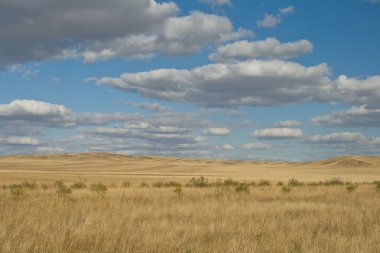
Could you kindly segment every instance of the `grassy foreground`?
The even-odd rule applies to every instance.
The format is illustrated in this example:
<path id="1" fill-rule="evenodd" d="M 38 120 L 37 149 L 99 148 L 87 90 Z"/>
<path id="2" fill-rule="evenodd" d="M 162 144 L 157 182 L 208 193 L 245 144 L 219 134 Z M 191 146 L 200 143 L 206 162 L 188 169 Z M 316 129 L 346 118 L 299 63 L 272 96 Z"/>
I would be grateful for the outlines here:
<path id="1" fill-rule="evenodd" d="M 243 184 L 229 180 L 214 185 L 197 179 L 182 187 L 177 182 L 167 183 L 136 184 L 122 183 L 104 186 L 78 183 L 71 188 L 61 184 L 43 184 L 25 183 L 20 185 L 4 186 L 0 190 L 0 252 L 36 253 L 53 252 L 298 252 L 380 252 L 380 197 L 379 184 L 342 185 L 338 182 L 302 185 L 295 181 L 280 185 L 273 184 L 269 186 L 263 181 L 252 184 Z"/>

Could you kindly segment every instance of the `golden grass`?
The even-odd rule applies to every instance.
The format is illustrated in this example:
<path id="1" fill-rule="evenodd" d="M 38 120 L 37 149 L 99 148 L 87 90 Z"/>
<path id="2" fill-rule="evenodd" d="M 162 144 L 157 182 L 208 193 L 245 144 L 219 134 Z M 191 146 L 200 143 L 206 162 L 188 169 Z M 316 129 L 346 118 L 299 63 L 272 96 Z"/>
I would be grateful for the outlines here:
<path id="1" fill-rule="evenodd" d="M 36 190 L 27 189 L 19 196 L 12 195 L 8 188 L 0 188 L 0 252 L 4 253 L 85 252 L 204 252 L 357 252 L 380 252 L 380 193 L 373 184 L 361 184 L 353 192 L 348 192 L 345 185 L 320 186 L 304 186 L 290 187 L 290 192 L 284 192 L 281 186 L 249 187 L 249 193 L 236 193 L 234 186 L 196 188 L 192 187 L 182 187 L 182 195 L 174 192 L 175 187 L 153 187 L 151 182 L 148 187 L 142 187 L 134 181 L 130 187 L 121 188 L 122 181 L 114 183 L 119 187 L 109 188 L 105 194 L 99 195 L 87 188 L 73 191 L 66 199 L 56 194 L 56 189 L 49 185 L 46 191 L 39 186 Z"/>

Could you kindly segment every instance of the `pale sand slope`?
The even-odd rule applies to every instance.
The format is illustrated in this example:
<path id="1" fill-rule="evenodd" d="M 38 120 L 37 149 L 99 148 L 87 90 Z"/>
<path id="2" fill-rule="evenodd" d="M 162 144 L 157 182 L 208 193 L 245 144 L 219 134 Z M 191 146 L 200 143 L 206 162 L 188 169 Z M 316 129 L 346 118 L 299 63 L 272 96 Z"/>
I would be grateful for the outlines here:
<path id="1" fill-rule="evenodd" d="M 106 182 L 127 180 L 150 181 L 171 180 L 186 181 L 195 176 L 204 176 L 212 180 L 229 178 L 250 181 L 262 179 L 274 181 L 286 181 L 293 178 L 303 181 L 322 181 L 337 178 L 346 181 L 356 182 L 380 180 L 380 157 L 361 156 L 339 157 L 320 161 L 304 163 L 237 161 L 197 159 L 185 158 L 163 157 L 127 156 L 104 153 L 83 153 L 80 154 L 38 155 L 32 156 L 14 156 L 0 157 L 0 183 L 15 182 L 26 179 L 40 181 L 61 180 L 74 181 L 81 178 L 91 181 L 102 181 Z"/>

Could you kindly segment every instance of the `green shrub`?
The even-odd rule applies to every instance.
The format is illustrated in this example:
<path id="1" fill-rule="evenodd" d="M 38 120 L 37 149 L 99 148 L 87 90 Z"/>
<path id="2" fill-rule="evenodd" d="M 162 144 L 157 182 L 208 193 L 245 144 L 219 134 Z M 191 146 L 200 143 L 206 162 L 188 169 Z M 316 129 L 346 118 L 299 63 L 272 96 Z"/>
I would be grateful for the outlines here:
<path id="1" fill-rule="evenodd" d="M 72 192 L 71 188 L 66 186 L 61 182 L 56 184 L 56 192 L 58 196 L 64 199 L 66 199 L 68 195 L 72 193 Z"/>
<path id="2" fill-rule="evenodd" d="M 95 184 L 91 184 L 89 188 L 89 190 L 98 194 L 99 195 L 104 195 L 108 189 L 108 188 L 105 184 L 99 183 Z"/>
<path id="3" fill-rule="evenodd" d="M 288 186 L 297 187 L 297 186 L 301 186 L 304 184 L 302 183 L 297 180 L 293 178 L 288 181 Z"/>
<path id="4" fill-rule="evenodd" d="M 326 181 L 322 184 L 329 186 L 334 185 L 344 185 L 343 180 L 342 182 L 340 178 L 332 178 L 332 179 Z"/>
<path id="5" fill-rule="evenodd" d="M 166 187 L 182 187 L 182 184 L 180 182 L 174 181 L 168 181 L 170 182 L 165 182 L 164 185 Z"/>
<path id="6" fill-rule="evenodd" d="M 284 185 L 282 187 L 282 191 L 285 193 L 287 193 L 291 191 L 291 187 Z"/>
<path id="7" fill-rule="evenodd" d="M 15 196 L 20 196 L 24 194 L 24 187 L 22 185 L 18 184 L 11 184 L 9 188 L 12 195 Z"/>
<path id="8" fill-rule="evenodd" d="M 346 189 L 348 192 L 352 192 L 357 189 L 358 186 L 357 185 L 349 184 L 351 185 L 347 185 L 346 188 Z"/>
<path id="9" fill-rule="evenodd" d="M 176 187 L 173 192 L 179 197 L 181 197 L 183 195 L 183 191 L 182 187 Z"/>
<path id="10" fill-rule="evenodd" d="M 284 184 L 284 183 L 280 181 L 280 182 L 277 183 L 276 186 L 283 186 Z"/>
<path id="11" fill-rule="evenodd" d="M 72 189 L 82 189 L 87 188 L 87 185 L 86 185 L 84 180 L 80 179 L 78 179 L 80 180 L 74 183 L 69 187 Z"/>
<path id="12" fill-rule="evenodd" d="M 249 185 L 245 183 L 240 183 L 237 187 L 236 185 L 235 191 L 238 193 L 244 192 L 245 193 L 249 193 Z"/>
<path id="13" fill-rule="evenodd" d="M 201 188 L 210 186 L 209 181 L 208 183 L 208 179 L 207 179 L 202 176 L 198 178 L 192 178 L 186 185 L 186 186 L 193 187 L 199 187 Z"/>
<path id="14" fill-rule="evenodd" d="M 143 181 L 140 185 L 140 187 L 145 188 L 149 187 L 149 184 L 148 184 L 144 182 Z"/>
<path id="15" fill-rule="evenodd" d="M 319 186 L 324 185 L 324 182 L 320 181 L 321 182 L 311 182 L 306 185 L 310 186 Z"/>
<path id="16" fill-rule="evenodd" d="M 160 188 L 164 186 L 164 183 L 162 182 L 156 182 L 152 184 L 153 187 Z"/>
<path id="17" fill-rule="evenodd" d="M 22 184 L 21 184 L 23 188 L 31 190 L 33 190 L 37 189 L 37 184 L 34 182 L 28 182 L 26 179 L 25 182 L 24 180 Z"/>
<path id="18" fill-rule="evenodd" d="M 270 182 L 266 180 L 260 179 L 257 185 L 260 186 L 269 186 L 272 184 Z"/>
<path id="19" fill-rule="evenodd" d="M 229 179 L 224 180 L 223 185 L 226 186 L 236 186 L 240 184 L 240 182 L 238 181 L 233 180 L 229 178 Z"/>
<path id="20" fill-rule="evenodd" d="M 380 181 L 376 181 L 375 183 L 375 187 L 377 191 L 380 191 Z"/>

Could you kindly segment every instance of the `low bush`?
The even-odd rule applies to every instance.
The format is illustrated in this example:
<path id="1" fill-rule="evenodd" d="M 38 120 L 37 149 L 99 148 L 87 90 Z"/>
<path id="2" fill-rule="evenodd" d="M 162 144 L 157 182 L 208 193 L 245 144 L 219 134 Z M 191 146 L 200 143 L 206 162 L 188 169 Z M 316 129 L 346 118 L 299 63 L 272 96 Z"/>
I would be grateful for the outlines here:
<path id="1" fill-rule="evenodd" d="M 235 181 L 235 180 L 229 178 L 229 179 L 224 180 L 223 185 L 226 186 L 236 186 L 240 184 L 240 183 L 239 181 Z"/>
<path id="2" fill-rule="evenodd" d="M 346 188 L 346 189 L 348 192 L 352 192 L 357 189 L 358 186 L 357 185 L 349 184 L 351 185 L 347 185 Z"/>
<path id="3" fill-rule="evenodd" d="M 10 191 L 13 196 L 20 196 L 24 194 L 24 187 L 20 184 L 13 184 L 9 186 Z"/>
<path id="4" fill-rule="evenodd" d="M 22 187 L 29 190 L 33 190 L 37 189 L 37 184 L 34 182 L 30 182 L 26 180 L 24 181 L 23 181 L 21 185 L 22 185 Z"/>
<path id="5" fill-rule="evenodd" d="M 182 187 L 176 187 L 173 192 L 179 197 L 181 197 L 183 195 L 183 191 Z"/>
<path id="6" fill-rule="evenodd" d="M 333 178 L 333 179 L 328 180 L 323 183 L 323 184 L 328 186 L 335 185 L 344 185 L 344 183 L 341 179 L 337 178 Z"/>
<path id="7" fill-rule="evenodd" d="M 280 182 L 277 183 L 276 186 L 283 186 L 284 184 L 284 183 L 280 181 Z"/>
<path id="8" fill-rule="evenodd" d="M 293 178 L 289 180 L 288 182 L 288 186 L 294 187 L 301 186 L 304 184 L 299 181 Z"/>
<path id="9" fill-rule="evenodd" d="M 376 181 L 375 183 L 375 187 L 377 191 L 380 191 L 380 181 Z"/>
<path id="10" fill-rule="evenodd" d="M 149 187 L 149 184 L 148 184 L 144 182 L 143 181 L 140 185 L 140 187 L 145 188 Z"/>
<path id="11" fill-rule="evenodd" d="M 64 185 L 63 182 L 60 181 L 60 183 L 57 183 L 56 186 L 57 190 L 56 188 L 56 194 L 61 198 L 66 199 L 68 195 L 72 193 L 72 189 L 71 188 Z"/>
<path id="12" fill-rule="evenodd" d="M 260 179 L 257 185 L 260 186 L 271 186 L 271 183 L 270 182 L 266 180 Z"/>
<path id="13" fill-rule="evenodd" d="M 198 178 L 192 178 L 186 185 L 186 186 L 191 187 L 199 187 L 201 188 L 210 186 L 210 184 L 207 179 L 202 176 Z"/>
<path id="14" fill-rule="evenodd" d="M 72 189 L 82 189 L 87 188 L 87 185 L 86 185 L 84 180 L 80 179 L 78 179 L 80 180 L 74 183 L 69 187 Z"/>
<path id="15" fill-rule="evenodd" d="M 285 193 L 287 193 L 291 191 L 291 187 L 284 185 L 282 187 L 282 191 Z"/>
<path id="16" fill-rule="evenodd" d="M 240 183 L 237 187 L 236 185 L 235 191 L 238 193 L 244 192 L 245 193 L 249 193 L 249 185 L 245 183 Z"/>
<path id="17" fill-rule="evenodd" d="M 89 190 L 98 194 L 98 195 L 102 195 L 105 194 L 108 189 L 108 188 L 105 184 L 101 183 L 96 183 L 98 184 L 91 184 L 89 188 Z"/>

